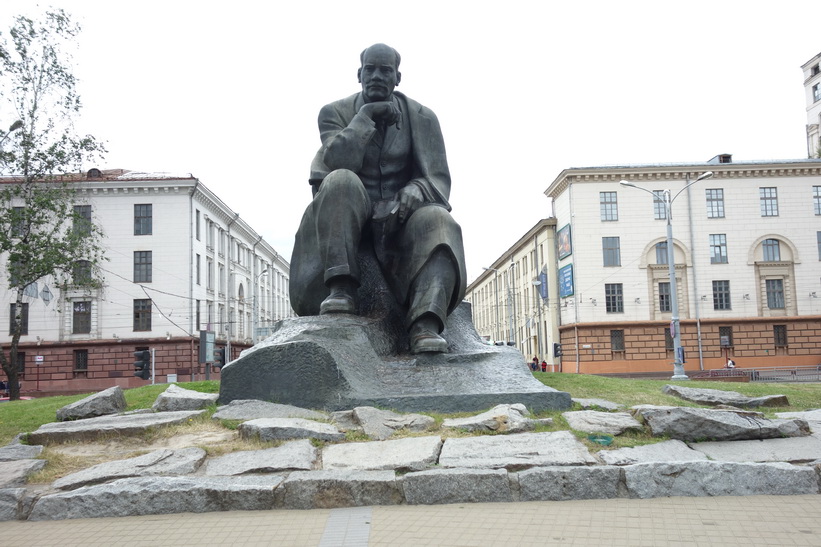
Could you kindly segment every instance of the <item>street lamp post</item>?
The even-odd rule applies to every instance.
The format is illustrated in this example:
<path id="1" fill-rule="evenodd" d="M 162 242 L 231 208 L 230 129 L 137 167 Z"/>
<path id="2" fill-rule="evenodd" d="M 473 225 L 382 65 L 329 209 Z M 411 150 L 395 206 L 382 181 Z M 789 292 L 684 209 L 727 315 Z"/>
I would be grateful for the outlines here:
<path id="1" fill-rule="evenodd" d="M 499 340 L 500 334 L 499 311 L 498 279 L 498 270 L 494 268 L 489 268 L 483 267 L 484 270 L 494 272 L 494 281 L 495 303 L 495 322 L 496 326 L 494 336 L 494 343 Z"/>
<path id="2" fill-rule="evenodd" d="M 674 374 L 672 380 L 689 380 L 684 370 L 683 363 L 683 351 L 681 345 L 681 340 L 679 310 L 675 269 L 675 256 L 673 242 L 672 221 L 672 204 L 683 191 L 699 181 L 712 177 L 714 173 L 707 171 L 692 181 L 687 177 L 685 186 L 672 197 L 669 189 L 663 190 L 663 195 L 667 224 L 666 228 L 667 248 L 667 256 L 669 276 L 672 318 L 670 327 L 674 346 Z M 620 185 L 642 190 L 656 197 L 657 195 L 652 191 L 622 179 Z"/>
<path id="3" fill-rule="evenodd" d="M 541 304 L 539 301 L 540 296 L 539 293 L 542 283 L 540 279 L 534 279 L 532 283 L 534 287 L 534 303 L 536 304 L 538 312 L 537 337 L 537 346 L 539 355 L 544 358 L 542 339 L 542 321 Z"/>
<path id="4" fill-rule="evenodd" d="M 259 310 L 259 289 L 258 285 L 260 277 L 269 272 L 267 264 L 260 273 L 255 276 L 253 290 L 254 288 L 254 295 L 253 316 L 252 327 L 253 331 L 252 336 L 253 343 L 256 344 L 258 340 L 259 316 L 258 318 Z"/>

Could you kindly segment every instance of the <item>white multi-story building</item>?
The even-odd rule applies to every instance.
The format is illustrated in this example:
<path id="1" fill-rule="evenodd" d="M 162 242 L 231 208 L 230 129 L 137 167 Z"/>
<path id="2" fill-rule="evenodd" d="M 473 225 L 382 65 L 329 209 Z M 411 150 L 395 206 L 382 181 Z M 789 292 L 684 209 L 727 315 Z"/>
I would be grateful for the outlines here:
<path id="1" fill-rule="evenodd" d="M 226 361 L 265 336 L 275 321 L 293 316 L 288 295 L 289 264 L 250 226 L 193 175 L 178 176 L 92 169 L 85 175 L 69 179 L 76 188 L 76 208 L 103 229 L 106 260 L 102 264 L 103 288 L 58 290 L 53 279 L 42 279 L 38 286 L 27 289 L 25 299 L 27 327 L 20 344 L 23 390 L 60 391 L 84 391 L 114 386 L 133 387 L 146 383 L 133 375 L 134 351 L 153 350 L 156 381 L 202 379 L 219 373 L 199 362 L 200 331 L 214 331 L 217 346 L 227 349 Z M 0 285 L 12 307 L 15 293 Z M 10 336 L 4 333 L 2 343 L 8 344 Z M 0 266 L 5 271 L 4 257 L 0 257 Z"/>
<path id="2" fill-rule="evenodd" d="M 728 355 L 743 367 L 821 364 L 821 222 L 821 160 L 766 161 L 734 163 L 728 154 L 700 164 L 628 166 L 564 169 L 544 192 L 554 203 L 557 232 L 557 262 L 551 276 L 559 291 L 558 322 L 566 372 L 599 373 L 630 373 L 672 370 L 671 303 L 669 271 L 667 261 L 666 215 L 662 194 L 668 189 L 675 198 L 672 207 L 673 240 L 682 343 L 686 350 L 686 370 L 722 368 Z M 713 176 L 686 189 L 687 184 L 709 170 Z M 644 188 L 647 192 L 618 184 L 623 180 Z"/>
<path id="3" fill-rule="evenodd" d="M 807 121 L 806 129 L 807 145 L 807 154 L 809 158 L 816 158 L 821 157 L 821 131 L 819 127 L 821 123 L 821 53 L 820 53 L 801 66 L 804 77 L 804 84 L 806 101 Z"/>
<path id="4" fill-rule="evenodd" d="M 550 272 L 555 270 L 556 256 L 556 219 L 548 218 L 539 221 L 492 264 L 484 268 L 484 272 L 466 288 L 466 298 L 471 304 L 473 322 L 478 333 L 490 344 L 516 346 L 529 360 L 535 355 L 540 362 L 545 359 L 551 371 L 557 370 L 558 360 L 554 358 L 553 344 L 559 343 L 558 324 L 555 319 L 558 302 L 556 285 Z"/>

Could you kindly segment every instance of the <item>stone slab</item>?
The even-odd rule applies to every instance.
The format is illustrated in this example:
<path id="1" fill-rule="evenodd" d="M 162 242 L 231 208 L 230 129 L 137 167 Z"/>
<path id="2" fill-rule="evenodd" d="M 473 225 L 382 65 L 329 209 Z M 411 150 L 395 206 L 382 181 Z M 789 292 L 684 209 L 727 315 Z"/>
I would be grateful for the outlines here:
<path id="1" fill-rule="evenodd" d="M 514 348 L 485 345 L 471 324 L 469 303 L 462 303 L 449 318 L 444 335 L 449 341 L 450 353 L 412 355 L 401 352 L 402 331 L 389 321 L 345 314 L 291 318 L 275 323 L 273 335 L 246 351 L 222 369 L 220 401 L 226 403 L 236 399 L 258 399 L 329 411 L 349 409 L 360 406 L 371 406 L 405 412 L 433 411 L 440 412 L 482 411 L 499 404 L 522 403 L 534 411 L 570 408 L 570 395 L 544 385 L 534 378 Z"/>
<path id="2" fill-rule="evenodd" d="M 696 497 L 702 496 L 794 495 L 819 494 L 818 477 L 815 470 L 809 467 L 792 465 L 787 463 L 742 463 L 705 461 L 694 462 L 643 463 L 622 467 L 630 498 L 648 498 L 678 496 Z"/>
<path id="3" fill-rule="evenodd" d="M 16 488 L 25 486 L 28 476 L 42 469 L 46 464 L 46 460 L 36 459 L 23 459 L 0 462 L 0 489 Z"/>
<path id="4" fill-rule="evenodd" d="M 43 496 L 34 504 L 29 521 L 108 517 L 120 517 L 190 512 L 199 513 L 216 511 L 269 510 L 275 507 L 275 490 L 283 481 L 284 477 L 273 475 L 259 475 L 261 476 L 217 477 L 190 476 L 186 477 L 141 477 L 121 479 L 108 483 L 84 487 L 64 493 Z"/>
<path id="5" fill-rule="evenodd" d="M 748 397 L 736 392 L 702 388 L 693 388 L 675 385 L 665 385 L 662 390 L 666 394 L 677 396 L 685 400 L 705 405 L 729 405 L 737 407 L 750 408 L 780 406 L 790 406 L 786 395 L 770 395 L 758 397 Z"/>
<path id="6" fill-rule="evenodd" d="M 0 488 L 0 522 L 16 520 L 21 520 L 25 518 L 25 513 L 23 508 L 27 493 L 26 488 Z M 0 541 L 4 538 L 0 531 Z"/>
<path id="7" fill-rule="evenodd" d="M 626 491 L 621 484 L 621 473 L 620 468 L 612 466 L 597 466 L 593 467 L 579 466 L 553 466 L 533 468 L 516 473 L 519 487 L 520 501 L 557 501 L 583 499 L 606 499 L 626 496 Z"/>
<path id="8" fill-rule="evenodd" d="M 811 462 L 821 458 L 821 439 L 814 436 L 779 438 L 758 440 L 692 443 L 690 447 L 705 454 L 712 460 L 736 462 Z"/>
<path id="9" fill-rule="evenodd" d="M 94 440 L 110 436 L 127 435 L 138 435 L 152 428 L 182 423 L 201 415 L 204 411 L 187 411 L 124 415 L 120 416 L 104 416 L 75 421 L 47 423 L 28 435 L 28 441 L 32 444 L 45 444 L 79 440 Z"/>
<path id="10" fill-rule="evenodd" d="M 572 398 L 572 403 L 577 403 L 585 410 L 598 410 L 614 411 L 624 409 L 625 405 L 598 398 Z"/>
<path id="11" fill-rule="evenodd" d="M 40 455 L 43 449 L 43 445 L 26 445 L 18 443 L 12 443 L 2 447 L 0 447 L 0 462 L 24 459 L 33 459 Z"/>
<path id="12" fill-rule="evenodd" d="M 393 471 L 331 470 L 320 470 L 316 471 L 298 471 L 291 473 L 282 485 L 278 494 L 278 505 L 290 509 L 316 509 L 384 505 L 397 505 L 403 503 L 404 497 Z"/>
<path id="13" fill-rule="evenodd" d="M 114 414 L 124 411 L 127 406 L 123 390 L 118 386 L 114 386 L 74 402 L 57 410 L 56 415 L 57 420 L 61 421 L 79 419 L 86 419 L 99 416 Z"/>
<path id="14" fill-rule="evenodd" d="M 512 502 L 513 498 L 507 471 L 502 469 L 495 470 L 485 469 L 435 469 L 425 471 L 408 473 L 401 478 L 406 503 L 414 505 L 425 505 L 459 503 L 479 503 Z"/>
<path id="15" fill-rule="evenodd" d="M 526 407 L 522 404 L 506 404 L 496 406 L 488 411 L 477 415 L 461 418 L 450 418 L 443 420 L 442 427 L 460 429 L 467 431 L 490 431 L 515 433 L 533 430 L 536 422 L 527 417 L 529 413 Z"/>
<path id="16" fill-rule="evenodd" d="M 685 441 L 713 440 L 717 441 L 736 440 L 746 440 L 809 435 L 809 428 L 807 422 L 799 419 L 784 420 L 784 419 L 769 420 L 751 412 L 704 409 L 699 408 L 679 407 L 655 408 L 645 407 L 638 410 L 654 436 L 666 436 Z"/>
<path id="17" fill-rule="evenodd" d="M 511 469 L 541 466 L 568 465 L 584 465 L 597 463 L 586 447 L 571 433 L 566 431 L 557 432 L 527 433 L 459 438 L 450 438 L 445 441 L 439 459 L 439 466 L 449 468 L 504 468 Z"/>
<path id="18" fill-rule="evenodd" d="M 267 441 L 289 439 L 303 439 L 310 438 L 327 441 L 340 441 L 345 439 L 345 435 L 333 425 L 299 418 L 262 418 L 244 422 L 238 426 L 238 430 L 243 438 L 252 438 L 257 437 L 262 441 Z"/>
<path id="19" fill-rule="evenodd" d="M 226 405 L 220 406 L 211 417 L 216 420 L 224 419 L 229 420 L 250 420 L 262 418 L 293 418 L 316 419 L 329 419 L 329 414 L 298 407 L 251 399 L 246 400 L 234 400 Z"/>
<path id="20" fill-rule="evenodd" d="M 784 419 L 796 419 L 794 418 L 802 419 L 808 422 L 814 433 L 818 433 L 821 432 L 821 409 L 798 412 L 786 412 L 776 413 L 776 417 Z"/>
<path id="21" fill-rule="evenodd" d="M 621 466 L 638 463 L 682 461 L 703 461 L 708 459 L 703 452 L 692 449 L 685 443 L 676 439 L 642 446 L 600 451 L 597 455 L 605 464 Z M 732 445 L 742 441 L 732 441 Z"/>
<path id="22" fill-rule="evenodd" d="M 121 478 L 140 476 L 175 475 L 182 475 L 194 473 L 206 458 L 206 453 L 202 448 L 190 447 L 181 450 L 160 449 L 137 457 L 101 463 L 58 479 L 53 483 L 54 487 L 60 489 L 73 489 L 83 486 L 95 484 Z"/>
<path id="23" fill-rule="evenodd" d="M 155 412 L 166 412 L 198 410 L 203 409 L 212 404 L 216 403 L 219 396 L 217 393 L 204 393 L 180 387 L 175 384 L 170 384 L 166 390 L 159 394 L 152 407 Z"/>
<path id="24" fill-rule="evenodd" d="M 419 471 L 435 465 L 439 456 L 443 441 L 437 436 L 425 436 L 423 437 L 410 437 L 393 440 L 338 444 L 324 447 L 322 451 L 322 468 L 328 470 L 350 469 L 363 470 L 390 470 Z"/>
<path id="25" fill-rule="evenodd" d="M 433 428 L 436 420 L 428 416 L 417 414 L 400 414 L 371 407 L 355 407 L 352 412 L 352 417 L 361 427 L 365 434 L 372 439 L 385 440 L 401 429 L 413 432 L 423 432 Z"/>
<path id="26" fill-rule="evenodd" d="M 612 435 L 619 435 L 628 430 L 640 430 L 644 427 L 634 417 L 627 412 L 604 412 L 592 410 L 584 410 L 580 411 L 572 411 L 561 413 L 572 429 L 588 433 L 602 433 Z"/>
<path id="27" fill-rule="evenodd" d="M 295 470 L 312 470 L 316 461 L 318 454 L 317 450 L 308 439 L 284 443 L 280 446 L 262 450 L 240 451 L 234 452 L 208 460 L 205 471 L 205 475 L 240 475 L 250 473 L 266 473 Z"/>

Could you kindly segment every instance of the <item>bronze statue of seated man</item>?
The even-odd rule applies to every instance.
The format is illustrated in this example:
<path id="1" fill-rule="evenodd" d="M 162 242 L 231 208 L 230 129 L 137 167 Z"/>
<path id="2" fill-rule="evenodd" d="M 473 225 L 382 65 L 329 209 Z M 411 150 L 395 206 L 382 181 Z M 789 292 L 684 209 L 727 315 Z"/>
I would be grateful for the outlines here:
<path id="1" fill-rule="evenodd" d="M 449 344 L 441 335 L 447 317 L 464 298 L 466 279 L 461 230 L 450 214 L 450 176 L 439 121 L 432 111 L 393 89 L 400 83 L 400 54 L 382 43 L 363 50 L 358 75 L 363 91 L 322 107 L 318 121 L 322 145 L 312 163 L 310 181 L 314 196 L 305 212 L 297 233 L 291 264 L 290 297 L 297 315 L 354 314 L 358 311 L 356 296 L 361 277 L 356 255 L 362 244 L 371 244 L 381 270 L 398 304 L 406 311 L 404 326 L 408 329 L 411 353 L 446 352 Z"/>

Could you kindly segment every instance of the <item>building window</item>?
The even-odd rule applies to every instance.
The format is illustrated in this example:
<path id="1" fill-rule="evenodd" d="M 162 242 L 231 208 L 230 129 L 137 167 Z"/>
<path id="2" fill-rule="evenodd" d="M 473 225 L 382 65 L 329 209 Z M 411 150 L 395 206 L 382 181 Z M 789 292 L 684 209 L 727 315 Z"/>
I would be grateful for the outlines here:
<path id="1" fill-rule="evenodd" d="M 196 273 L 196 283 L 197 285 L 201 285 L 201 258 L 200 254 L 196 254 L 196 267 L 195 265 Z"/>
<path id="2" fill-rule="evenodd" d="M 813 186 L 813 206 L 815 215 L 821 215 L 821 186 Z"/>
<path id="3" fill-rule="evenodd" d="M 821 84 L 815 84 L 812 88 L 813 98 L 814 102 L 821 100 Z"/>
<path id="4" fill-rule="evenodd" d="M 733 347 L 733 332 L 731 326 L 720 326 L 719 331 L 720 347 L 724 348 L 728 348 Z"/>
<path id="5" fill-rule="evenodd" d="M 762 217 L 773 216 L 778 216 L 778 209 L 777 188 L 773 187 L 764 187 L 759 189 L 760 197 L 760 208 Z"/>
<path id="6" fill-rule="evenodd" d="M 153 231 L 153 208 L 152 204 L 134 204 L 134 235 L 151 235 Z"/>
<path id="7" fill-rule="evenodd" d="M 143 282 L 148 283 L 152 282 L 152 251 L 134 251 L 134 282 L 137 283 Z"/>
<path id="8" fill-rule="evenodd" d="M 624 330 L 610 330 L 611 352 L 625 352 Z"/>
<path id="9" fill-rule="evenodd" d="M 659 304 L 659 312 L 671 312 L 671 301 L 670 282 L 658 282 Z"/>
<path id="10" fill-rule="evenodd" d="M 617 192 L 600 192 L 600 215 L 602 221 L 618 221 Z"/>
<path id="11" fill-rule="evenodd" d="M 787 347 L 787 325 L 773 325 L 774 346 L 777 348 L 780 347 Z"/>
<path id="12" fill-rule="evenodd" d="M 214 289 L 214 261 L 207 257 L 206 262 L 206 287 L 209 291 Z"/>
<path id="13" fill-rule="evenodd" d="M 197 241 L 201 240 L 200 230 L 201 232 L 200 211 L 196 209 L 196 217 L 195 236 Z"/>
<path id="14" fill-rule="evenodd" d="M 821 260 L 821 231 L 817 232 L 817 243 L 819 260 Z"/>
<path id="15" fill-rule="evenodd" d="M 730 285 L 729 280 L 717 280 L 712 282 L 713 300 L 714 310 L 731 310 Z"/>
<path id="16" fill-rule="evenodd" d="M 74 350 L 74 372 L 84 372 L 88 370 L 88 350 Z"/>
<path id="17" fill-rule="evenodd" d="M 25 225 L 25 207 L 11 207 L 10 232 L 11 237 L 20 238 L 24 237 Z"/>
<path id="18" fill-rule="evenodd" d="M 711 264 L 722 264 L 728 262 L 726 234 L 709 234 L 710 242 Z"/>
<path id="19" fill-rule="evenodd" d="M 151 299 L 134 299 L 133 304 L 133 331 L 151 331 Z"/>
<path id="20" fill-rule="evenodd" d="M 724 209 L 724 202 L 723 189 L 706 189 L 707 218 L 724 218 L 725 214 Z"/>
<path id="21" fill-rule="evenodd" d="M 72 270 L 72 278 L 74 285 L 86 285 L 92 282 L 92 269 L 91 262 L 86 260 L 81 260 L 74 263 Z"/>
<path id="22" fill-rule="evenodd" d="M 91 301 L 75 301 L 73 304 L 73 334 L 87 334 L 91 332 Z"/>
<path id="23" fill-rule="evenodd" d="M 665 347 L 666 351 L 674 351 L 674 339 L 671 333 L 671 329 L 667 326 L 665 329 Z"/>
<path id="24" fill-rule="evenodd" d="M 91 232 L 91 228 L 92 216 L 91 205 L 74 205 L 73 233 L 76 235 L 83 236 L 89 235 Z"/>
<path id="25" fill-rule="evenodd" d="M 668 264 L 667 242 L 660 242 L 655 245 L 656 257 L 656 264 Z"/>
<path id="26" fill-rule="evenodd" d="M 615 284 L 605 284 L 605 293 L 606 313 L 623 313 L 624 310 L 623 305 L 623 286 L 620 282 Z"/>
<path id="27" fill-rule="evenodd" d="M 775 239 L 767 239 L 762 242 L 763 254 L 763 260 L 767 262 L 777 262 L 781 260 L 780 253 L 780 244 L 779 240 Z"/>
<path id="28" fill-rule="evenodd" d="M 28 313 L 29 303 L 22 303 L 21 322 L 21 326 L 20 335 L 28 335 Z M 16 303 L 10 303 L 10 325 L 9 334 L 13 336 L 15 329 L 15 325 Z"/>
<path id="29" fill-rule="evenodd" d="M 610 266 L 621 266 L 620 257 L 620 237 L 602 237 L 603 260 L 603 264 L 605 267 Z"/>
<path id="30" fill-rule="evenodd" d="M 655 190 L 652 193 L 653 197 L 654 219 L 667 219 L 666 209 L 663 190 Z"/>
<path id="31" fill-rule="evenodd" d="M 766 279 L 766 285 L 767 303 L 769 309 L 785 309 L 783 283 L 783 279 Z"/>

